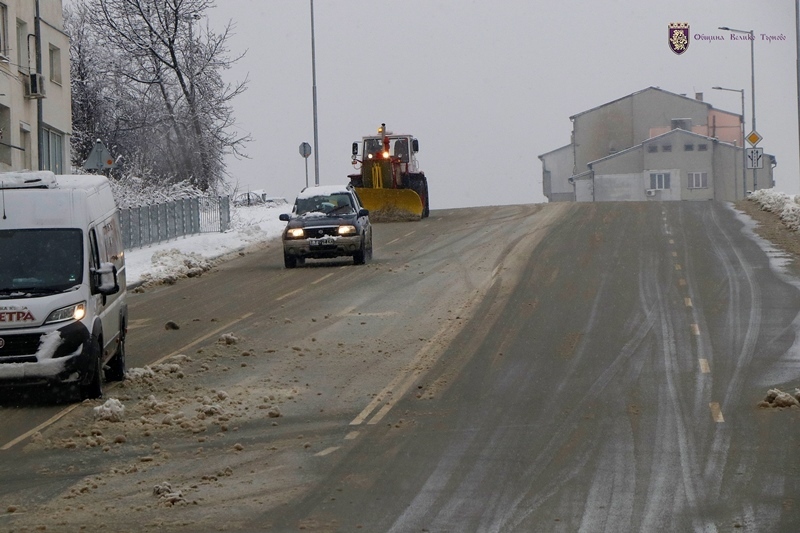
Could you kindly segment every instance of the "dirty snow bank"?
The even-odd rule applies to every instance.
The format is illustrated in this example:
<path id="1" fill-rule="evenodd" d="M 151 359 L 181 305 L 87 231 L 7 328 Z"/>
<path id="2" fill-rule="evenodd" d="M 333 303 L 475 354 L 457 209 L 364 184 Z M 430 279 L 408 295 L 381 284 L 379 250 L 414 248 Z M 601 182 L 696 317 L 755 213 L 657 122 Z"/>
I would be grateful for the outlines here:
<path id="1" fill-rule="evenodd" d="M 762 210 L 777 214 L 783 223 L 792 230 L 798 231 L 800 228 L 800 197 L 774 191 L 774 189 L 760 189 L 751 194 L 748 199 L 759 204 Z"/>

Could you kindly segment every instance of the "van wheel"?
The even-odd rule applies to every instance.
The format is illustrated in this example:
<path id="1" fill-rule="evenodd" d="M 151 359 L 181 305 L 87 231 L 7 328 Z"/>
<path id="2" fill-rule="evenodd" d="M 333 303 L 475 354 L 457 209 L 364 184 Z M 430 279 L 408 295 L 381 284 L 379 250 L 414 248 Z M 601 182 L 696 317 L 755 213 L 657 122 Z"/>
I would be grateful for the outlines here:
<path id="1" fill-rule="evenodd" d="M 285 253 L 284 254 L 284 264 L 287 269 L 291 269 L 296 267 L 297 265 L 297 258 L 294 256 L 289 255 Z"/>
<path id="2" fill-rule="evenodd" d="M 97 399 L 102 397 L 102 380 L 103 374 L 100 341 L 96 339 L 92 341 L 91 350 L 91 356 L 93 360 L 93 371 L 89 381 L 85 384 L 80 385 L 80 396 L 81 400 L 92 399 Z"/>
<path id="3" fill-rule="evenodd" d="M 110 382 L 115 381 L 122 381 L 125 379 L 126 365 L 125 342 L 125 335 L 121 332 L 118 346 L 116 351 L 109 361 L 107 366 L 105 369 L 105 379 Z"/>

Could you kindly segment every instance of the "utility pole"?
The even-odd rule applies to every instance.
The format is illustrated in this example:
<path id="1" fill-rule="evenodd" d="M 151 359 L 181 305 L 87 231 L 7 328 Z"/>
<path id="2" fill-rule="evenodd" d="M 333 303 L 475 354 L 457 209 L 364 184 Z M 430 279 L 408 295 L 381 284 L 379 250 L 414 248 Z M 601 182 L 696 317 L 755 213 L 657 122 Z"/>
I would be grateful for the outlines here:
<path id="1" fill-rule="evenodd" d="M 44 147 L 43 110 L 43 103 L 41 98 L 37 98 L 37 129 L 38 163 L 38 170 L 44 170 Z M 40 14 L 40 0 L 35 0 L 35 16 L 34 27 L 36 54 L 35 52 L 36 70 L 38 74 L 42 73 L 41 33 Z"/>

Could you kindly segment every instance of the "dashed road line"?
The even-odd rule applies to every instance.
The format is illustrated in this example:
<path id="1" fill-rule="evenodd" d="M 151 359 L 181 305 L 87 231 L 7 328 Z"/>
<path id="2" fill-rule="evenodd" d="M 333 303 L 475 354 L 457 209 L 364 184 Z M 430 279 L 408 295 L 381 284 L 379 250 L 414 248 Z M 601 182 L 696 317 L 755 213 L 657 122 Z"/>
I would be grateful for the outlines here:
<path id="1" fill-rule="evenodd" d="M 704 358 L 700 358 L 699 361 L 700 369 L 701 373 L 706 374 L 710 373 L 710 366 L 708 360 Z"/>
<path id="2" fill-rule="evenodd" d="M 333 446 L 335 447 L 330 447 L 323 450 L 315 454 L 314 455 L 318 457 L 322 457 L 330 454 L 336 451 L 341 447 L 337 446 Z"/>
<path id="3" fill-rule="evenodd" d="M 698 336 L 700 335 L 700 331 L 699 326 L 698 324 L 691 324 L 691 328 L 693 335 Z"/>
<path id="4" fill-rule="evenodd" d="M 719 402 L 710 402 L 709 405 L 711 412 L 713 420 L 718 423 L 723 423 L 724 419 Z"/>
<path id="5" fill-rule="evenodd" d="M 684 298 L 686 308 L 687 307 L 693 307 L 692 303 L 691 298 L 687 297 Z"/>

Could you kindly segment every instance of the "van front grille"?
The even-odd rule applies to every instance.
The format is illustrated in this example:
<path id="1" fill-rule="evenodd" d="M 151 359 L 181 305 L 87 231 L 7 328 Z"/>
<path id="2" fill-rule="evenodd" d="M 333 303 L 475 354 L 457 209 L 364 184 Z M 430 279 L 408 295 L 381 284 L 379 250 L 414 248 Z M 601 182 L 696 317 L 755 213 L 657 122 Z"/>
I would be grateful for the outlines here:
<path id="1" fill-rule="evenodd" d="M 18 358 L 22 356 L 33 356 L 31 360 L 35 361 L 35 355 L 39 347 L 41 335 L 39 332 L 35 334 L 0 335 L 0 363 L 21 362 L 18 360 L 9 360 L 9 358 Z"/>

